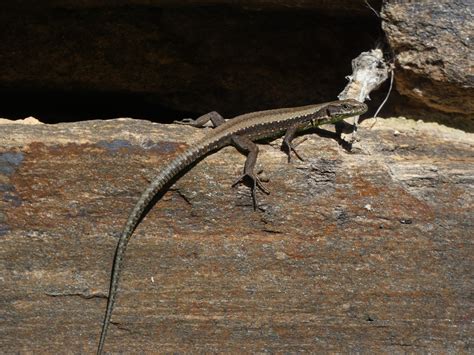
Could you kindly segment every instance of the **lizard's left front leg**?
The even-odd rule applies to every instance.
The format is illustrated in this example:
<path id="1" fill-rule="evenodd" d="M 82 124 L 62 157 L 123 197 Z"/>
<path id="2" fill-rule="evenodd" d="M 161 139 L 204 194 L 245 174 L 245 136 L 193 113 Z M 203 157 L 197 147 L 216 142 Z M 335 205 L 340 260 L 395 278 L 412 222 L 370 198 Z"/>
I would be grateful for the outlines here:
<path id="1" fill-rule="evenodd" d="M 232 136 L 232 143 L 240 150 L 244 153 L 248 155 L 244 167 L 244 173 L 234 182 L 232 186 L 234 186 L 243 181 L 246 177 L 250 179 L 253 184 L 251 188 L 252 192 L 253 204 L 255 210 L 257 208 L 256 193 L 256 186 L 264 192 L 264 193 L 269 194 L 269 192 L 264 186 L 254 171 L 255 166 L 258 153 L 258 146 L 246 137 L 240 136 Z"/>

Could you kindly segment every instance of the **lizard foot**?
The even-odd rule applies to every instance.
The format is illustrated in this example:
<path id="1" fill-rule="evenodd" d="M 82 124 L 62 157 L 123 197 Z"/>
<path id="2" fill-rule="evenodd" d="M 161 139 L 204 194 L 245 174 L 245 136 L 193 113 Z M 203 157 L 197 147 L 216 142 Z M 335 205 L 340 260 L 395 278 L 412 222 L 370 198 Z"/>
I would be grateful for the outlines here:
<path id="1" fill-rule="evenodd" d="M 177 124 L 188 125 L 195 126 L 196 124 L 196 120 L 191 118 L 185 118 L 181 120 L 174 120 L 173 123 Z"/>
<path id="2" fill-rule="evenodd" d="M 232 188 L 239 184 L 245 182 L 245 179 L 250 180 L 251 186 L 251 190 L 253 202 L 254 210 L 256 210 L 258 205 L 257 206 L 256 191 L 257 187 L 263 192 L 266 194 L 270 193 L 265 187 L 258 176 L 253 173 L 244 173 L 232 184 Z"/>
<path id="3" fill-rule="evenodd" d="M 302 143 L 308 138 L 305 137 L 297 143 L 296 144 L 292 144 L 292 142 L 285 140 L 284 139 L 283 144 L 288 156 L 288 163 L 292 162 L 291 161 L 291 152 L 293 152 L 300 161 L 304 161 L 304 160 L 299 154 L 296 150 L 295 148 Z"/>

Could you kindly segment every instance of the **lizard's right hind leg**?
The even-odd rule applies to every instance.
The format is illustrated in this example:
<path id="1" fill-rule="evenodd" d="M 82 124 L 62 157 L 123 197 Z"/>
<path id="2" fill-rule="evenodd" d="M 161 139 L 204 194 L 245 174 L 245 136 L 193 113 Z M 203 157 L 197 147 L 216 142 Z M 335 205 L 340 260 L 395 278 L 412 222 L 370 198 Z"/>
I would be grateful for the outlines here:
<path id="1" fill-rule="evenodd" d="M 224 123 L 225 119 L 218 113 L 216 111 L 212 111 L 199 117 L 195 119 L 187 118 L 184 119 L 179 121 L 175 120 L 173 123 L 181 124 L 186 125 L 190 125 L 194 127 L 202 128 L 207 122 L 211 121 L 214 127 L 216 127 Z"/>

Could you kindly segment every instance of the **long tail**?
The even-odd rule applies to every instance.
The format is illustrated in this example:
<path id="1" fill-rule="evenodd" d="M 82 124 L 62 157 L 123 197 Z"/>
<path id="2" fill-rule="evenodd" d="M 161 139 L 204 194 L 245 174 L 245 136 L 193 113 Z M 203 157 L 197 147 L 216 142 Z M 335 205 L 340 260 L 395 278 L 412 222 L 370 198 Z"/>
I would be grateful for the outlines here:
<path id="1" fill-rule="evenodd" d="M 113 310 L 117 292 L 123 259 L 128 242 L 147 207 L 156 194 L 178 174 L 193 163 L 201 159 L 210 151 L 210 147 L 199 145 L 190 148 L 178 156 L 167 165 L 154 179 L 142 194 L 129 216 L 125 226 L 120 237 L 116 250 L 112 269 L 107 307 L 103 322 L 101 334 L 97 352 L 98 355 L 102 354 L 106 336 Z"/>

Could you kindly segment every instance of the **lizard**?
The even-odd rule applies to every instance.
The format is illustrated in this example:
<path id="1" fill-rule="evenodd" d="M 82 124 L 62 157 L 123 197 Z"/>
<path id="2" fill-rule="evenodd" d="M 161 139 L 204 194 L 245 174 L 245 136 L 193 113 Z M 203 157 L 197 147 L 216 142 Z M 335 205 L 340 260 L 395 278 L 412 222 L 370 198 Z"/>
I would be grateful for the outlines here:
<path id="1" fill-rule="evenodd" d="M 343 100 L 297 107 L 276 109 L 249 113 L 237 116 L 226 121 L 221 115 L 214 111 L 194 119 L 187 118 L 174 123 L 190 125 L 196 127 L 203 127 L 210 121 L 214 127 L 212 131 L 190 146 L 164 166 L 158 175 L 151 181 L 134 206 L 121 233 L 116 249 L 110 279 L 108 299 L 97 352 L 98 355 L 102 354 L 117 294 L 122 264 L 128 242 L 143 216 L 158 193 L 162 193 L 181 173 L 208 155 L 216 152 L 226 146 L 233 145 L 243 153 L 247 155 L 243 173 L 235 182 L 233 186 L 242 182 L 246 179 L 250 179 L 254 210 L 256 206 L 256 191 L 257 187 L 264 192 L 269 193 L 254 171 L 259 148 L 254 142 L 263 139 L 273 138 L 284 135 L 283 142 L 283 147 L 288 155 L 289 162 L 293 153 L 302 160 L 301 156 L 297 152 L 292 141 L 297 132 L 307 130 L 315 126 L 330 123 L 341 123 L 344 118 L 361 115 L 367 111 L 367 107 L 364 103 L 351 99 Z"/>

